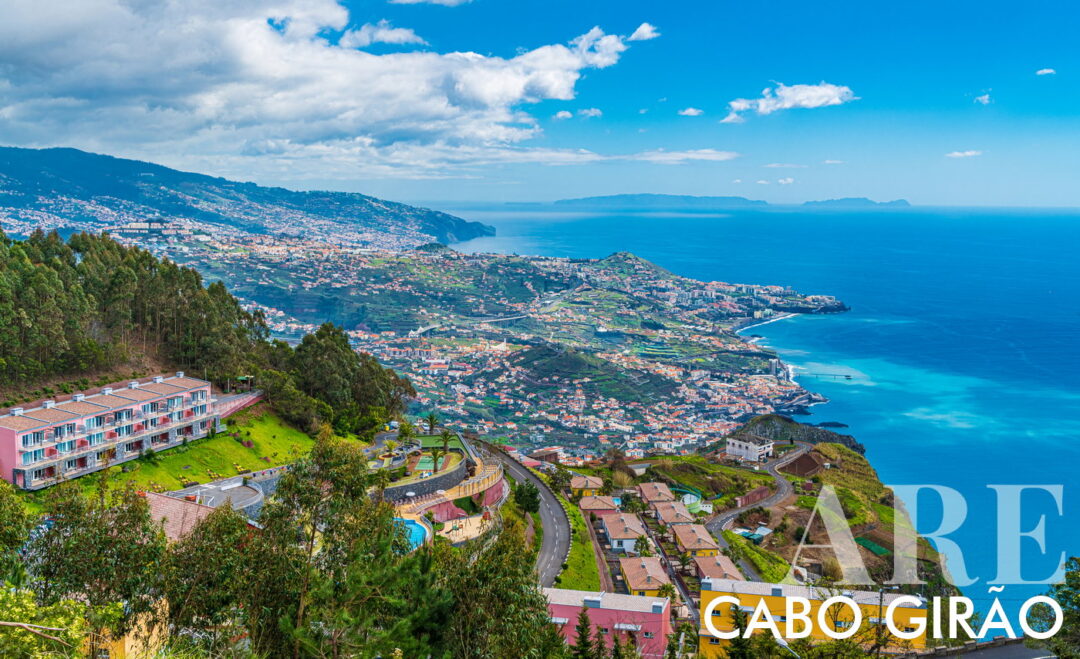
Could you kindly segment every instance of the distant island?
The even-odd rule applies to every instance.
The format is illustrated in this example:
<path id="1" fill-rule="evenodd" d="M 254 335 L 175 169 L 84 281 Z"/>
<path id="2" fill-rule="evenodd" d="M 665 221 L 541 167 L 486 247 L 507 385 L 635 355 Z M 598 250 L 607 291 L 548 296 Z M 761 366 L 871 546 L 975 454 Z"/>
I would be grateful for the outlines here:
<path id="1" fill-rule="evenodd" d="M 907 208 L 912 205 L 905 199 L 900 199 L 884 202 L 877 202 L 868 198 L 862 197 L 849 197 L 843 198 L 804 202 L 803 206 L 807 207 L 837 209 L 889 208 Z"/>
<path id="2" fill-rule="evenodd" d="M 564 207 L 580 207 L 614 209 L 632 209 L 653 208 L 676 209 L 684 208 L 705 209 L 754 207 L 763 207 L 768 205 L 766 201 L 754 200 L 737 196 L 700 196 L 640 193 L 642 194 L 622 194 L 569 199 L 555 201 L 554 205 Z"/>
<path id="3" fill-rule="evenodd" d="M 565 208 L 617 210 L 647 210 L 654 209 L 677 210 L 709 210 L 769 207 L 770 203 L 760 200 L 754 200 L 739 196 L 706 196 L 640 193 L 638 194 L 621 194 L 565 199 L 554 201 L 550 205 Z M 801 206 L 809 208 L 834 209 L 907 208 L 912 205 L 904 199 L 882 202 L 878 202 L 862 196 L 835 199 L 806 201 Z M 544 206 L 542 203 L 516 203 L 511 205 L 525 207 Z"/>

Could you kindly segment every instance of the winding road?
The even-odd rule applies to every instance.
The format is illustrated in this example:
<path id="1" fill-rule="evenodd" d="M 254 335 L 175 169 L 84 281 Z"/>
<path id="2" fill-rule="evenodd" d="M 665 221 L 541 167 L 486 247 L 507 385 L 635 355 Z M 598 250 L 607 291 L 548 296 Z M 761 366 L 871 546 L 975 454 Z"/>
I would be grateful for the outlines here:
<path id="1" fill-rule="evenodd" d="M 728 527 L 738 515 L 747 510 L 757 507 L 769 508 L 776 505 L 793 494 L 793 485 L 779 473 L 779 469 L 789 464 L 811 449 L 812 445 L 799 442 L 797 448 L 766 464 L 766 471 L 772 476 L 777 487 L 775 492 L 764 500 L 738 508 L 732 509 L 716 515 L 705 523 L 706 527 L 715 538 L 723 549 L 729 545 L 722 535 L 722 531 Z M 763 580 L 751 563 L 745 560 L 739 561 L 739 565 L 750 580 L 757 581 Z"/>
<path id="2" fill-rule="evenodd" d="M 518 462 L 498 449 L 491 448 L 490 455 L 503 464 L 505 470 L 518 482 L 529 480 L 539 489 L 541 500 L 539 511 L 543 528 L 543 538 L 537 558 L 537 569 L 541 585 L 545 587 L 551 587 L 562 568 L 562 564 L 569 552 L 571 541 L 571 533 L 570 524 L 565 511 L 556 496 L 538 476 Z"/>

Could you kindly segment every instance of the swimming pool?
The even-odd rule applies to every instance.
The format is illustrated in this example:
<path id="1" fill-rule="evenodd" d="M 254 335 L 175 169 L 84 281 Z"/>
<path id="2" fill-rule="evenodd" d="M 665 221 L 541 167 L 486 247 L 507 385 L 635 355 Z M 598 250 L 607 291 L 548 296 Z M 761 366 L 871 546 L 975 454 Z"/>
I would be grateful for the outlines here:
<path id="1" fill-rule="evenodd" d="M 414 550 L 425 542 L 428 537 L 428 532 L 426 527 L 418 521 L 402 518 L 394 518 L 394 521 L 402 524 L 405 526 L 410 546 L 410 551 Z"/>

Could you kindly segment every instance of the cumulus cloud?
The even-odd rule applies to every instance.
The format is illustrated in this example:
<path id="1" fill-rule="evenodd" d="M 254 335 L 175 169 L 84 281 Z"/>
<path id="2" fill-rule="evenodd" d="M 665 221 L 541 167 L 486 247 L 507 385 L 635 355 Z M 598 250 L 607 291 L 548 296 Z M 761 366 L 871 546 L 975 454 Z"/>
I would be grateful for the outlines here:
<path id="1" fill-rule="evenodd" d="M 1036 75 L 1040 76 L 1049 75 L 1056 75 L 1056 70 L 1052 68 L 1044 68 L 1036 71 Z"/>
<path id="2" fill-rule="evenodd" d="M 574 116 L 570 111 L 562 110 L 555 113 L 552 118 L 558 120 L 564 120 L 572 118 Z"/>
<path id="3" fill-rule="evenodd" d="M 782 178 L 777 181 L 780 185 L 789 185 L 794 183 L 795 179 L 791 177 L 785 177 L 787 178 Z"/>
<path id="4" fill-rule="evenodd" d="M 604 114 L 600 109 L 596 108 L 586 108 L 578 111 L 578 115 L 582 117 L 589 118 L 595 118 L 600 117 Z"/>
<path id="5" fill-rule="evenodd" d="M 678 114 L 682 116 L 687 116 L 694 117 L 702 115 L 704 111 L 698 108 L 692 107 L 688 107 L 678 111 Z"/>
<path id="6" fill-rule="evenodd" d="M 656 27 L 646 22 L 644 22 L 629 36 L 628 41 L 642 41 L 654 39 L 660 36 L 660 34 Z"/>
<path id="7" fill-rule="evenodd" d="M 433 170 L 467 167 L 472 162 L 508 161 L 557 162 L 584 157 L 577 153 L 539 151 L 530 156 L 527 141 L 541 131 L 528 106 L 546 100 L 573 100 L 577 83 L 587 70 L 613 66 L 627 48 L 627 38 L 605 33 L 599 26 L 565 43 L 542 45 L 507 56 L 462 52 L 408 51 L 376 54 L 357 49 L 366 42 L 419 43 L 419 35 L 387 23 L 363 24 L 336 0 L 190 0 L 184 3 L 123 0 L 55 0 L 46 13 L 35 0 L 6 0 L 0 25 L 0 143 L 34 146 L 67 145 L 248 179 L 261 175 L 353 180 L 359 175 L 434 175 Z"/>
<path id="8" fill-rule="evenodd" d="M 966 158 L 980 156 L 984 153 L 979 150 L 965 150 L 963 151 L 953 151 L 946 154 L 945 155 L 950 158 Z"/>
<path id="9" fill-rule="evenodd" d="M 385 19 L 375 24 L 364 24 L 359 30 L 349 30 L 344 33 L 338 42 L 341 47 L 350 48 L 363 48 L 374 43 L 397 44 L 395 45 L 418 44 L 423 45 L 427 43 L 410 28 L 395 28 Z"/>
<path id="10" fill-rule="evenodd" d="M 763 167 L 768 168 L 806 168 L 806 165 L 789 163 L 770 163 L 763 166 Z"/>
<path id="11" fill-rule="evenodd" d="M 770 181 L 762 179 L 756 181 L 756 184 L 763 185 L 769 185 Z"/>
<path id="12" fill-rule="evenodd" d="M 981 95 L 974 98 L 974 102 L 978 104 L 985 105 L 989 105 L 992 101 L 990 94 L 986 93 Z"/>
<path id="13" fill-rule="evenodd" d="M 824 81 L 816 85 L 805 84 L 787 85 L 780 83 L 774 88 L 763 89 L 761 98 L 753 99 L 738 98 L 729 103 L 729 114 L 720 122 L 725 123 L 739 123 L 745 120 L 741 113 L 753 111 L 760 115 L 765 115 L 782 110 L 800 108 L 808 109 L 839 105 L 858 99 L 848 86 L 833 85 Z"/>
<path id="14" fill-rule="evenodd" d="M 844 164 L 845 161 L 832 159 L 827 159 L 822 161 L 822 164 L 831 165 Z"/>

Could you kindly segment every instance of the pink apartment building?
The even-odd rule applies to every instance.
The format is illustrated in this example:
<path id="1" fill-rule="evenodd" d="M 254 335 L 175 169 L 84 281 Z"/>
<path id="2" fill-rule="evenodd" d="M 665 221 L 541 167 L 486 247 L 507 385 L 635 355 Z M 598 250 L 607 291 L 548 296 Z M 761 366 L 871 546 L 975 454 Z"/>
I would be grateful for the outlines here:
<path id="1" fill-rule="evenodd" d="M 209 382 L 185 376 L 182 371 L 173 376 L 161 376 L 103 388 L 93 395 L 75 394 L 66 400 L 47 400 L 31 408 L 14 407 L 0 415 L 0 475 L 20 489 L 35 490 L 136 458 L 149 448 L 157 451 L 177 446 L 187 440 L 205 437 L 218 422 Z"/>
<path id="2" fill-rule="evenodd" d="M 597 628 L 609 649 L 613 643 L 613 638 L 618 635 L 622 643 L 632 641 L 642 658 L 663 658 L 666 648 L 667 638 L 672 632 L 670 616 L 670 604 L 668 598 L 626 595 L 614 593 L 582 591 L 545 588 L 544 592 L 548 600 L 548 608 L 551 619 L 569 645 L 575 644 L 577 636 L 576 625 L 580 611 L 585 607 L 595 635 Z"/>

